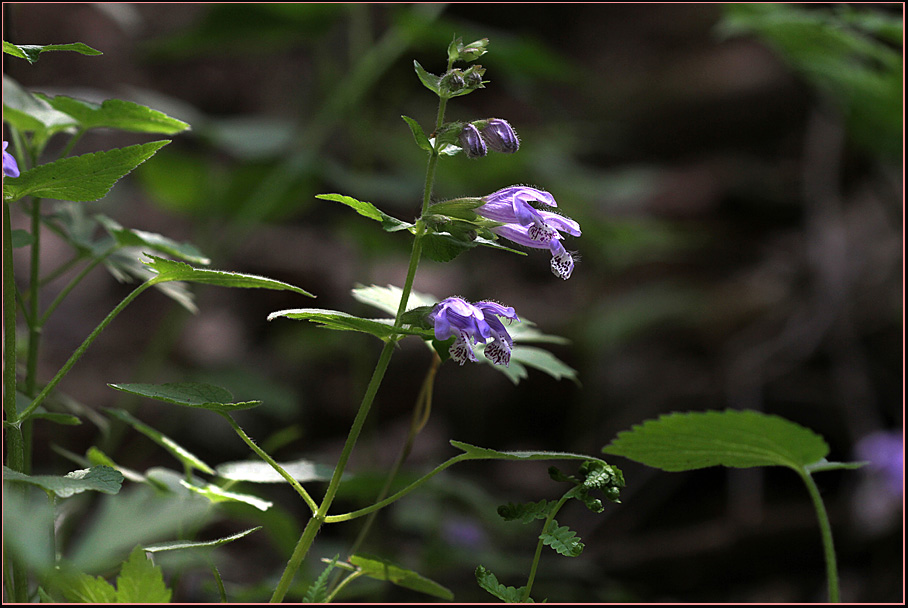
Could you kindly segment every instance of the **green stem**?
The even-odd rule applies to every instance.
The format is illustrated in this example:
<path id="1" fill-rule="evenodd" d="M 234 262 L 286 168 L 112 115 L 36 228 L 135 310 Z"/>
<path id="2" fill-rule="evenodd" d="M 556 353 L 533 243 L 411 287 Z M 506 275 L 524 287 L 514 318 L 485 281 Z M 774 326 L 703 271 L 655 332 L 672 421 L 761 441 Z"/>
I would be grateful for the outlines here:
<path id="1" fill-rule="evenodd" d="M 134 290 L 109 313 L 73 353 L 70 358 L 23 412 L 22 411 L 14 421 L 18 422 L 27 419 L 37 407 L 41 404 L 81 357 L 98 336 L 113 320 L 129 304 L 139 295 L 157 282 L 155 277 L 143 283 Z"/>
<path id="2" fill-rule="evenodd" d="M 13 421 L 17 420 L 16 403 L 17 382 L 16 373 L 16 289 L 13 264 L 10 211 L 9 204 L 3 203 L 3 267 L 2 272 L 4 344 L 3 393 L 3 410 L 5 419 L 8 424 L 4 424 L 7 464 L 12 470 L 24 472 L 25 462 L 24 443 L 21 426 Z M 4 582 L 8 597 L 21 604 L 28 601 L 27 573 L 21 561 L 8 554 L 5 542 L 3 548 L 4 557 L 9 558 L 9 568 L 4 563 Z M 24 488 L 15 487 L 25 484 L 12 484 L 10 491 L 24 496 Z"/>
<path id="3" fill-rule="evenodd" d="M 820 493 L 810 473 L 803 469 L 795 469 L 799 474 L 807 487 L 816 512 L 822 538 L 827 574 L 829 603 L 840 603 L 840 597 L 836 558 L 831 527 L 827 513 Z"/>
<path id="4" fill-rule="evenodd" d="M 540 535 L 529 574 L 528 581 L 525 587 L 521 602 L 526 603 L 529 599 L 530 595 L 535 578 L 544 545 L 542 535 Z M 543 533 L 548 529 L 560 509 L 570 497 L 570 490 L 559 501 L 554 508 L 552 508 L 542 527 Z"/>
<path id="5" fill-rule="evenodd" d="M 40 250 L 41 219 L 40 214 L 41 199 L 35 198 L 32 203 L 31 214 L 31 229 L 32 237 L 30 263 L 30 279 L 28 301 L 29 311 L 28 318 L 30 319 L 29 328 L 28 348 L 26 358 L 26 368 L 24 392 L 29 396 L 34 396 L 37 383 L 36 375 L 41 329 L 39 322 Z"/>
<path id="6" fill-rule="evenodd" d="M 265 452 L 255 444 L 255 443 L 243 430 L 227 412 L 218 412 L 225 418 L 235 431 L 254 452 L 274 469 L 297 491 L 309 507 L 314 515 L 318 510 L 318 506 L 305 489 L 301 486 L 299 482 L 285 470 Z"/>

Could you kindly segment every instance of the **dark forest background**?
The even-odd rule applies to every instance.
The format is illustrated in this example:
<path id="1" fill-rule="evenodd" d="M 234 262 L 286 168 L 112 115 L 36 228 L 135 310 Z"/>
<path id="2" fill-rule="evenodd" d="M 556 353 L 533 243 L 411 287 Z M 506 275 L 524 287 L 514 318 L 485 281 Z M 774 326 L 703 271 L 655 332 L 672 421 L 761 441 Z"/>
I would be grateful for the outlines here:
<path id="1" fill-rule="evenodd" d="M 515 183 L 548 189 L 584 232 L 569 244 L 583 257 L 567 283 L 552 276 L 544 250 L 522 257 L 480 247 L 446 264 L 424 261 L 414 288 L 433 295 L 499 300 L 570 343 L 552 349 L 578 373 L 579 384 L 534 372 L 516 387 L 485 365 L 440 368 L 431 418 L 405 468 L 416 476 L 454 454 L 449 438 L 497 449 L 543 449 L 597 454 L 620 431 L 666 412 L 734 408 L 778 414 L 825 436 L 832 460 L 853 460 L 862 438 L 903 429 L 903 194 L 902 5 L 540 4 L 152 4 L 4 3 L 4 39 L 19 44 L 84 42 L 105 54 L 46 53 L 35 66 L 5 56 L 3 71 L 30 90 L 94 100 L 117 97 L 149 105 L 193 125 L 89 210 L 102 211 L 125 225 L 197 244 L 217 268 L 260 274 L 301 286 L 319 297 L 311 303 L 289 293 L 196 288 L 197 316 L 158 294 L 143 296 L 116 320 L 59 388 L 98 415 L 81 427 L 37 426 L 35 470 L 58 475 L 73 468 L 66 456 L 101 444 L 125 467 L 174 466 L 168 455 L 142 436 L 101 415 L 103 407 L 124 407 L 211 463 L 251 457 L 227 425 L 205 412 L 126 400 L 106 383 L 203 381 L 229 388 L 238 399 L 263 399 L 266 404 L 236 419 L 280 461 L 304 457 L 333 466 L 381 346 L 376 339 L 265 317 L 275 310 L 312 306 L 372 315 L 349 294 L 354 284 L 403 284 L 410 242 L 315 194 L 348 193 L 408 222 L 418 213 L 426 162 L 400 115 L 409 115 L 429 128 L 437 101 L 415 78 L 413 59 L 438 74 L 451 38 L 490 38 L 485 89 L 449 103 L 449 120 L 505 117 L 521 136 L 520 152 L 477 160 L 455 157 L 441 162 L 435 197 L 479 196 Z M 576 504 L 559 515 L 587 544 L 580 558 L 544 555 L 533 596 L 568 602 L 824 602 L 823 555 L 810 501 L 796 476 L 780 469 L 664 473 L 616 458 L 628 481 L 621 503 L 596 516 Z M 523 585 L 535 545 L 535 528 L 498 521 L 497 504 L 557 497 L 561 491 L 541 464 L 479 462 L 452 468 L 439 482 L 383 511 L 366 547 L 453 588 L 460 603 L 491 600 L 473 581 L 473 568 L 483 562 L 507 585 Z M 902 493 L 881 487 L 875 468 L 817 474 L 836 537 L 844 601 L 901 602 L 904 571 Z M 298 536 L 304 509 L 285 486 L 257 486 L 276 506 L 269 514 L 229 507 L 201 533 L 213 539 L 262 522 L 266 529 L 214 553 L 233 601 L 262 599 Z M 422 345 L 405 341 L 393 361 L 350 469 L 358 478 L 337 508 L 364 505 L 395 457 L 430 356 Z M 66 300 L 43 337 L 42 377 L 49 378 L 95 325 L 130 289 L 99 269 Z M 190 565 L 175 583 L 180 601 L 210 601 L 215 594 L 210 572 Z M 363 584 L 350 586 L 350 601 L 423 601 L 424 597 L 392 586 Z M 324 529 L 312 557 L 331 557 L 356 535 L 355 524 Z M 150 140 L 100 131 L 82 138 L 75 154 Z M 45 243 L 46 269 L 68 259 L 68 251 L 50 235 Z M 300 582 L 313 579 L 322 566 L 312 559 Z M 66 283 L 48 284 L 46 299 Z"/>

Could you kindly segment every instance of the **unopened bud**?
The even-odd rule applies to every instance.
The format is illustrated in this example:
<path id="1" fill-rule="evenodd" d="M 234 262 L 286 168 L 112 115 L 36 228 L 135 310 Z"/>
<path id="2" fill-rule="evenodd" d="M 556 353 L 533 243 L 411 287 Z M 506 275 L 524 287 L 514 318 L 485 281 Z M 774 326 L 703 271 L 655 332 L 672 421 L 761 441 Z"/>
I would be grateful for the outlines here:
<path id="1" fill-rule="evenodd" d="M 463 72 L 458 69 L 454 69 L 445 74 L 440 81 L 440 88 L 442 92 L 448 94 L 448 95 L 455 94 L 463 90 L 466 85 Z"/>
<path id="2" fill-rule="evenodd" d="M 482 137 L 491 149 L 497 152 L 506 153 L 515 153 L 519 148 L 519 140 L 515 132 L 508 122 L 502 119 L 494 118 L 488 120 L 486 125 L 482 130 Z"/>
<path id="3" fill-rule="evenodd" d="M 461 147 L 468 158 L 476 158 L 485 156 L 487 153 L 486 143 L 480 133 L 476 126 L 471 123 L 467 123 L 463 128 L 459 136 Z"/>

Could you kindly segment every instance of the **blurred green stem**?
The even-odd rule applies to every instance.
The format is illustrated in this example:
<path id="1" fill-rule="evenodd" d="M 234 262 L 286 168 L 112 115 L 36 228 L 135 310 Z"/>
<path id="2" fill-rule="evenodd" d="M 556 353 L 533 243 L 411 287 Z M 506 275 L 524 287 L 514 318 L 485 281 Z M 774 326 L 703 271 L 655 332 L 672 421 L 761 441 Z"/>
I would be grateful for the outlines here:
<path id="1" fill-rule="evenodd" d="M 5 420 L 4 426 L 7 466 L 16 471 L 23 472 L 25 460 L 24 444 L 21 425 L 16 423 L 16 390 L 17 386 L 16 369 L 16 290 L 13 265 L 10 211 L 9 204 L 3 202 L 3 287 L 4 362 L 3 377 L 3 408 Z M 23 603 L 28 601 L 27 577 L 26 572 L 20 561 L 9 554 L 4 542 L 4 582 L 6 587 L 7 597 L 18 603 Z M 9 491 L 24 494 L 23 484 L 13 484 Z"/>
<path id="2" fill-rule="evenodd" d="M 823 544 L 827 575 L 829 603 L 840 603 L 840 598 L 836 556 L 830 522 L 820 493 L 809 471 L 802 468 L 796 470 L 806 485 L 816 512 Z"/>

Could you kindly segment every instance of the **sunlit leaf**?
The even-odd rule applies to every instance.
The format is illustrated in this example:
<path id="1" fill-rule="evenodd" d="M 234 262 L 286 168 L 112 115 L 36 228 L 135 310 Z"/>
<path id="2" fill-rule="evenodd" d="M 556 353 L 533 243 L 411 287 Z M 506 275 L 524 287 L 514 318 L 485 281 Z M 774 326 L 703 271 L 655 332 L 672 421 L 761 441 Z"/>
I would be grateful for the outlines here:
<path id="1" fill-rule="evenodd" d="M 380 558 L 361 555 L 354 555 L 349 558 L 349 562 L 363 571 L 368 577 L 391 582 L 396 585 L 420 592 L 431 596 L 450 601 L 454 599 L 453 593 L 443 586 L 411 570 L 402 567 Z"/>
<path id="2" fill-rule="evenodd" d="M 806 428 L 778 416 L 747 410 L 741 411 L 728 410 L 669 414 L 633 427 L 631 431 L 622 431 L 610 444 L 603 448 L 604 453 L 623 456 L 646 465 L 668 471 L 684 471 L 714 466 L 743 468 L 761 466 L 784 466 L 797 470 L 820 461 L 829 453 L 829 447 L 821 436 Z"/>
<path id="3" fill-rule="evenodd" d="M 234 402 L 232 394 L 225 389 L 209 384 L 187 382 L 183 383 L 147 384 L 107 384 L 113 388 L 131 394 L 150 398 L 172 404 L 218 411 L 233 411 L 247 409 L 260 405 L 262 401 Z"/>
<path id="4" fill-rule="evenodd" d="M 61 498 L 65 498 L 86 491 L 95 491 L 110 494 L 115 494 L 119 492 L 123 481 L 123 475 L 110 467 L 102 465 L 95 466 L 90 468 L 71 472 L 64 476 L 39 475 L 35 476 L 28 475 L 13 470 L 3 465 L 3 480 L 29 483 L 50 492 Z"/>

